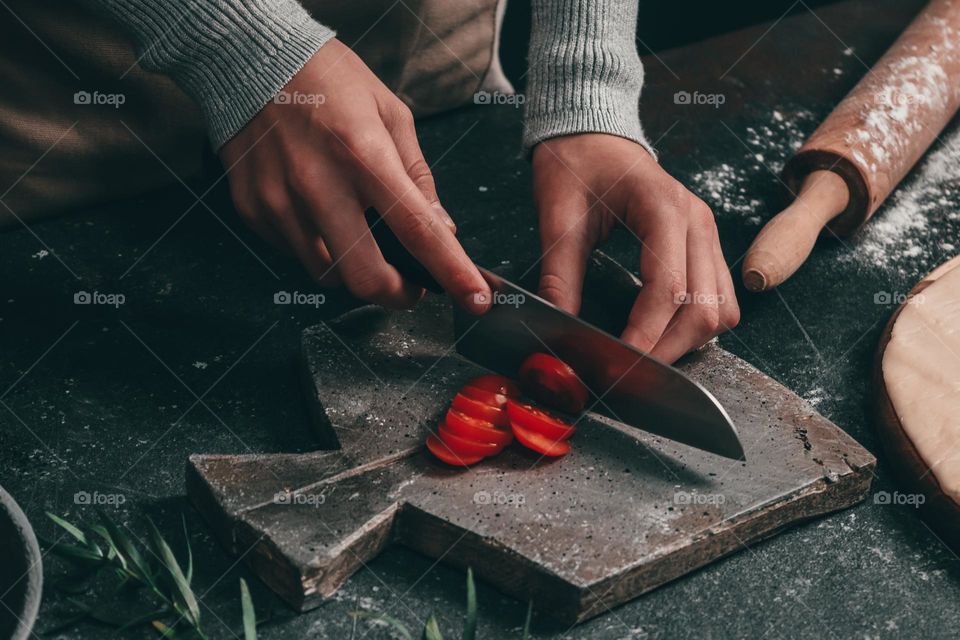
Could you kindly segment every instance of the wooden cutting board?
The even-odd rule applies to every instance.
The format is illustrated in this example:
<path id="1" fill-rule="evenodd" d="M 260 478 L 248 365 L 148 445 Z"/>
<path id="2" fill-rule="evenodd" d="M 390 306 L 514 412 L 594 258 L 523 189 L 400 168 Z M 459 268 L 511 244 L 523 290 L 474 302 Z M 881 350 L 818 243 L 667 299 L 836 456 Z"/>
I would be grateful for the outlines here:
<path id="1" fill-rule="evenodd" d="M 482 370 L 455 355 L 451 311 L 445 298 L 431 296 L 412 311 L 390 314 L 367 306 L 332 324 L 306 329 L 302 338 L 306 388 L 324 443 L 339 450 L 299 454 L 190 456 L 187 472 L 188 494 L 227 548 L 247 561 L 256 573 L 298 611 L 315 607 L 388 544 L 399 543 L 474 572 L 506 592 L 567 624 L 587 619 L 799 521 L 849 506 L 865 498 L 873 476 L 875 457 L 795 394 L 714 343 L 680 364 L 680 368 L 717 395 L 739 429 L 748 461 L 736 462 L 667 441 L 591 414 L 579 422 L 571 454 L 556 461 L 541 461 L 518 446 L 465 471 L 445 467 L 422 449 L 426 433 L 434 428 L 459 386 Z M 597 256 L 588 276 L 585 313 L 593 322 L 617 332 L 639 284 L 611 260 Z"/>

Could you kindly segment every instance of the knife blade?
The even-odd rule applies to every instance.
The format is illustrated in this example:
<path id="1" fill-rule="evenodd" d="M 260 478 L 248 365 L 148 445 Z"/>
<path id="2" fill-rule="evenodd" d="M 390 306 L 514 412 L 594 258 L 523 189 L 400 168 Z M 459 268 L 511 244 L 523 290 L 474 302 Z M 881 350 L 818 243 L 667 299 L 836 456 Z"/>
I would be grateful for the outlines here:
<path id="1" fill-rule="evenodd" d="M 491 288 L 493 296 L 491 309 L 482 316 L 475 316 L 454 304 L 454 326 L 457 350 L 463 357 L 503 375 L 515 378 L 523 360 L 533 352 L 550 353 L 570 365 L 592 393 L 587 409 L 627 425 L 728 458 L 745 461 L 744 451 L 735 427 L 725 410 L 711 393 L 681 372 L 556 306 L 497 274 L 477 266 Z M 386 260 L 412 281 L 434 292 L 442 291 L 438 284 L 409 253 L 375 211 L 367 210 L 367 220 Z"/>

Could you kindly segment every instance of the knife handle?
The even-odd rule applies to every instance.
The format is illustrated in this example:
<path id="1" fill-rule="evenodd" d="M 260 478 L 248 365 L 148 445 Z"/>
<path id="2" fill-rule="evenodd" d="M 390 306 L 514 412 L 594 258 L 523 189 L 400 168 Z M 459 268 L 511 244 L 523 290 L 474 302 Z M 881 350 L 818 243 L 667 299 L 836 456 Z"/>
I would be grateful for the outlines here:
<path id="1" fill-rule="evenodd" d="M 443 289 L 422 264 L 407 250 L 375 208 L 371 207 L 366 210 L 364 214 L 372 235 L 387 263 L 391 264 L 405 279 L 434 293 L 443 293 Z"/>

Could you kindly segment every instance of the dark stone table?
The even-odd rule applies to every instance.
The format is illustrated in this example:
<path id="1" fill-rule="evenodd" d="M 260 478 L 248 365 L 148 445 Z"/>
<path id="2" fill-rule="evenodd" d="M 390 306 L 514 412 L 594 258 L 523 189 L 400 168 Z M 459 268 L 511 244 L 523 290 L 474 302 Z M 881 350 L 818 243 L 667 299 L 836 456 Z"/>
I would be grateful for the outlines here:
<path id="1" fill-rule="evenodd" d="M 138 200 L 81 212 L 0 236 L 0 479 L 44 535 L 54 534 L 44 510 L 74 518 L 93 517 L 93 507 L 75 504 L 77 492 L 115 497 L 105 508 L 138 532 L 143 515 L 150 514 L 172 540 L 178 540 L 180 513 L 185 515 L 196 558 L 196 584 L 207 629 L 214 637 L 231 637 L 240 629 L 237 577 L 249 574 L 222 550 L 184 498 L 184 464 L 189 453 L 302 452 L 321 447 L 303 399 L 297 368 L 300 331 L 351 306 L 346 296 L 332 292 L 320 308 L 273 304 L 276 291 L 315 291 L 295 264 L 273 253 L 238 222 L 221 187 L 206 198 L 217 217 L 199 206 L 173 225 L 195 199 L 179 185 Z M 736 264 L 759 227 L 785 200 L 775 173 L 792 145 L 804 137 L 886 48 L 922 1 L 848 2 L 647 59 L 648 85 L 643 101 L 644 122 L 667 167 L 715 206 L 727 259 Z M 960 562 L 907 507 L 883 505 L 869 499 L 863 505 L 784 532 L 573 629 L 542 630 L 544 637 L 938 637 L 960 627 Z M 892 216 L 886 226 L 906 235 L 822 244 L 799 274 L 773 294 L 742 296 L 744 320 L 721 344 L 811 401 L 880 458 L 875 491 L 895 490 L 869 419 L 869 374 L 876 340 L 898 294 L 955 252 L 957 189 L 929 208 L 926 226 L 898 224 Z M 536 259 L 538 246 L 529 191 L 529 166 L 516 150 L 521 118 L 510 106 L 461 110 L 420 124 L 422 144 L 434 167 L 446 207 L 456 215 L 465 247 L 479 262 L 492 267 L 505 260 L 524 267 Z M 414 626 L 433 611 L 450 638 L 458 636 L 465 595 L 463 574 L 403 548 L 393 548 L 349 580 L 333 603 L 296 617 L 252 579 L 264 638 L 363 637 L 370 628 L 348 615 L 358 610 L 388 613 Z M 526 606 L 480 583 L 481 638 L 516 637 Z M 40 632 L 63 620 L 64 597 L 49 589 L 40 615 Z M 676 91 L 724 94 L 720 107 L 673 104 Z M 124 294 L 123 306 L 74 305 L 79 291 Z M 635 247 L 623 236 L 612 239 L 607 251 L 626 264 L 635 264 Z M 105 638 L 104 628 L 81 623 L 60 637 Z M 126 637 L 152 636 L 142 629 Z M 376 628 L 368 637 L 387 637 Z"/>

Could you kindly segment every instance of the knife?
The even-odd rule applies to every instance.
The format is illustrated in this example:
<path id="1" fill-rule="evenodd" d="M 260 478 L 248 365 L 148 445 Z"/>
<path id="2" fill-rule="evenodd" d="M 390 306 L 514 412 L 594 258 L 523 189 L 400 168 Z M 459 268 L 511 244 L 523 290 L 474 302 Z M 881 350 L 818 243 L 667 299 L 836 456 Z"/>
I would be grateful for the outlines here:
<path id="1" fill-rule="evenodd" d="M 550 353 L 570 365 L 591 392 L 587 409 L 627 425 L 728 458 L 745 461 L 744 451 L 735 427 L 725 410 L 711 393 L 681 372 L 554 305 L 497 274 L 478 266 L 480 272 L 490 285 L 493 296 L 491 309 L 482 316 L 475 316 L 453 304 L 456 350 L 464 357 L 497 373 L 515 378 L 524 358 L 535 352 Z M 431 275 L 406 249 L 374 209 L 368 209 L 365 214 L 372 233 L 386 260 L 410 281 L 436 293 L 444 291 Z"/>

